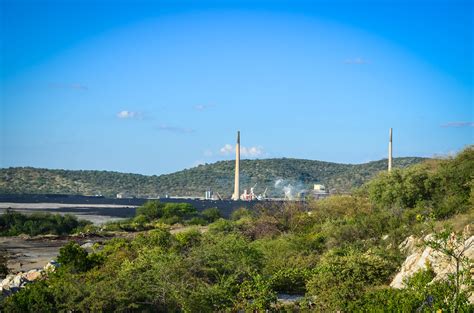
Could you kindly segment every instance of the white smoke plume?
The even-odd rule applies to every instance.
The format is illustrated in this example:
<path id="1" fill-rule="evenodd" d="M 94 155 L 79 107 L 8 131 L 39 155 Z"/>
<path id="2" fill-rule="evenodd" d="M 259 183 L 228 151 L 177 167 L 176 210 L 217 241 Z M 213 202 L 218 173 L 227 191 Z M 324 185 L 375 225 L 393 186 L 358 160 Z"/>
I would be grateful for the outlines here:
<path id="1" fill-rule="evenodd" d="M 290 200 L 295 200 L 302 192 L 306 191 L 306 189 L 303 183 L 299 182 L 292 182 L 282 179 L 277 179 L 275 182 L 274 186 L 276 191 L 283 195 L 285 199 Z"/>

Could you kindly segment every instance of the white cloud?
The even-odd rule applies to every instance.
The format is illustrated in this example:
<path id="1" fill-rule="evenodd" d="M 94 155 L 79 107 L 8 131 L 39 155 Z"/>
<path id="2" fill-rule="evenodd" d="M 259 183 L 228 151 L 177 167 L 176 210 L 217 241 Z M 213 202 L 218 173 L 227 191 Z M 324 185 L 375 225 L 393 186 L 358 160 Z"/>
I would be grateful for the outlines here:
<path id="1" fill-rule="evenodd" d="M 456 128 L 465 127 L 474 127 L 474 122 L 463 121 L 460 121 L 456 122 L 449 122 L 445 124 L 442 124 L 441 127 L 448 128 L 452 127 Z"/>
<path id="2" fill-rule="evenodd" d="M 246 157 L 258 157 L 263 155 L 264 151 L 262 147 L 260 146 L 253 146 L 249 147 L 241 146 L 240 149 L 241 156 Z M 230 144 L 226 144 L 218 151 L 223 155 L 230 155 L 235 154 L 235 146 L 234 146 Z"/>
<path id="3" fill-rule="evenodd" d="M 256 146 L 252 146 L 254 147 L 241 147 L 241 154 L 242 156 L 257 157 L 262 155 L 263 154 L 263 150 L 262 147 Z"/>
<path id="4" fill-rule="evenodd" d="M 116 116 L 121 119 L 131 119 L 138 118 L 139 116 L 139 114 L 140 113 L 131 111 L 123 110 L 119 112 L 118 112 Z"/>
<path id="5" fill-rule="evenodd" d="M 235 153 L 235 149 L 234 146 L 233 146 L 229 144 L 225 144 L 220 150 L 220 153 L 224 155 L 228 155 L 234 153 Z"/>

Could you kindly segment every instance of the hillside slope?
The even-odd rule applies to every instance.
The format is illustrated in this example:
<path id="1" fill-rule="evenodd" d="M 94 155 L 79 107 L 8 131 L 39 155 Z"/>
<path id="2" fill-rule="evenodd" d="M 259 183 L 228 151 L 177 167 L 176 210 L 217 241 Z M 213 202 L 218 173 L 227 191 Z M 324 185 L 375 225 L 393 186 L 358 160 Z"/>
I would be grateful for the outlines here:
<path id="1" fill-rule="evenodd" d="M 151 176 L 104 171 L 79 170 L 81 171 L 40 169 L 28 167 L 6 168 L 0 170 L 0 194 L 39 193 L 82 194 L 86 195 L 101 194 L 107 196 L 114 196 L 120 192 L 135 196 L 162 196 L 166 195 L 195 196 L 202 196 L 208 188 L 218 192 L 224 197 L 230 197 L 233 189 L 233 181 L 234 161 L 222 161 L 210 164 L 203 165 L 169 174 L 157 176 Z M 386 159 L 362 164 L 342 164 L 310 160 L 280 158 L 282 159 L 241 160 L 241 189 L 249 188 L 257 183 L 256 193 L 260 193 L 268 187 L 267 195 L 279 197 L 283 195 L 283 187 L 291 184 L 295 191 L 310 187 L 316 183 L 322 183 L 333 191 L 346 192 L 361 185 L 380 171 L 386 169 Z M 402 168 L 421 162 L 424 158 L 410 157 L 394 159 L 394 166 Z"/>

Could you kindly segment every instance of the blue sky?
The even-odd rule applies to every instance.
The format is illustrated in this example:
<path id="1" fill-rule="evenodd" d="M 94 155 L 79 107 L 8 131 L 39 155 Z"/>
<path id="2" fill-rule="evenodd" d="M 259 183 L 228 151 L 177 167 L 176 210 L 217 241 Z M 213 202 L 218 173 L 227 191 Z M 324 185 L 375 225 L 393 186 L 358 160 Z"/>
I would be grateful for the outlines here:
<path id="1" fill-rule="evenodd" d="M 233 146 L 237 129 L 241 131 L 244 158 L 292 157 L 349 163 L 359 163 L 386 157 L 388 129 L 394 127 L 394 156 L 428 156 L 450 154 L 473 142 L 474 119 L 473 108 L 473 2 L 452 0 L 412 1 L 162 1 L 50 1 L 0 0 L 1 40 L 0 91 L 0 167 L 29 166 L 52 168 L 112 170 L 148 174 L 161 174 L 233 157 Z"/>

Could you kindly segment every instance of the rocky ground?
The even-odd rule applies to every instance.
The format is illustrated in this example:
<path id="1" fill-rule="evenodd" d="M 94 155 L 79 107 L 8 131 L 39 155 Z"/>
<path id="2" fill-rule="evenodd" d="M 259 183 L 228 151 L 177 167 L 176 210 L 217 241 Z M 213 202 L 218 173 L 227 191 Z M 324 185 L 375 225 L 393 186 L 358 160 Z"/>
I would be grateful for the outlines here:
<path id="1" fill-rule="evenodd" d="M 0 253 L 6 255 L 8 260 L 7 265 L 11 273 L 22 272 L 26 272 L 33 269 L 38 269 L 43 267 L 50 261 L 55 259 L 59 253 L 59 249 L 69 241 L 73 240 L 81 244 L 100 242 L 109 239 L 108 237 L 98 236 L 39 236 L 35 237 L 23 236 L 16 236 L 12 237 L 0 237 Z"/>
<path id="2" fill-rule="evenodd" d="M 446 255 L 426 245 L 425 243 L 433 240 L 433 235 L 429 234 L 423 238 L 417 238 L 413 236 L 408 237 L 399 245 L 399 249 L 407 255 L 407 257 L 402 265 L 400 270 L 389 285 L 394 288 L 403 288 L 405 279 L 410 277 L 419 270 L 425 270 L 429 265 L 437 276 L 432 280 L 446 279 L 449 274 L 455 272 L 456 268 L 454 259 L 446 256 Z M 462 242 L 455 243 L 454 237 L 448 241 L 448 247 L 452 246 L 456 254 L 471 261 L 471 264 L 474 264 L 474 237 L 470 225 L 464 229 Z M 474 296 L 472 293 L 469 299 L 471 303 L 474 303 Z M 474 277 L 474 268 L 471 267 L 470 272 Z"/>

